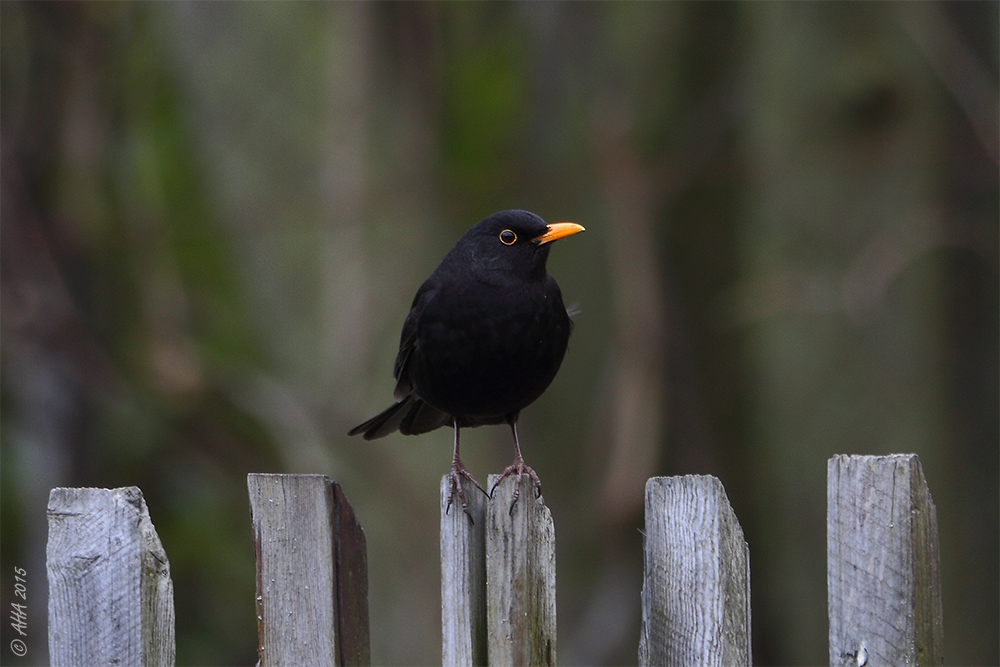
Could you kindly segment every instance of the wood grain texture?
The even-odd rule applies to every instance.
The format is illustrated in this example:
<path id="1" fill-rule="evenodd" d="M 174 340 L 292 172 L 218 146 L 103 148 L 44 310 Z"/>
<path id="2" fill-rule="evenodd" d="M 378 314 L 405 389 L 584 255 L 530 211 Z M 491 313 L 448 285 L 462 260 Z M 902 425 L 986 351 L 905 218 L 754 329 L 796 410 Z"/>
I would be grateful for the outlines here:
<path id="1" fill-rule="evenodd" d="M 457 499 L 449 506 L 451 487 L 449 476 L 444 474 L 441 483 L 441 537 L 442 664 L 446 667 L 487 664 L 485 528 L 487 497 L 466 479 L 461 483 L 469 505 L 469 517 L 464 513 Z"/>
<path id="2" fill-rule="evenodd" d="M 338 484 L 321 475 L 249 474 L 248 481 L 254 541 L 257 558 L 257 607 L 260 664 L 265 665 L 364 665 L 371 663 L 368 624 L 366 547 L 364 534 Z"/>
<path id="3" fill-rule="evenodd" d="M 150 519 L 141 491 L 136 486 L 114 489 L 78 488 L 51 489 L 47 511 L 49 533 L 47 547 L 47 568 L 49 588 L 49 650 L 51 665 L 174 665 L 175 651 L 173 591 L 168 560 Z"/>
<path id="4" fill-rule="evenodd" d="M 639 652 L 639 665 L 751 665 L 751 635 L 749 551 L 741 529 L 720 481 L 711 476 L 653 477 L 647 482 L 645 504 L 646 518 L 644 580 L 642 592 L 642 623 Z"/>
<path id="5" fill-rule="evenodd" d="M 531 479 L 524 475 L 521 485 L 521 495 L 511 512 L 514 484 L 514 477 L 507 477 L 495 490 L 487 508 L 486 535 L 486 583 L 488 642 L 488 662 L 492 665 L 554 665 L 556 661 L 556 593 L 555 532 L 551 514 L 541 497 L 535 498 Z M 486 488 L 492 488 L 498 475 L 490 475 Z"/>
<path id="6" fill-rule="evenodd" d="M 943 663 L 943 633 L 937 516 L 917 455 L 835 456 L 828 462 L 828 557 L 829 659 L 831 665 L 885 664 L 900 665 L 934 665 Z"/>

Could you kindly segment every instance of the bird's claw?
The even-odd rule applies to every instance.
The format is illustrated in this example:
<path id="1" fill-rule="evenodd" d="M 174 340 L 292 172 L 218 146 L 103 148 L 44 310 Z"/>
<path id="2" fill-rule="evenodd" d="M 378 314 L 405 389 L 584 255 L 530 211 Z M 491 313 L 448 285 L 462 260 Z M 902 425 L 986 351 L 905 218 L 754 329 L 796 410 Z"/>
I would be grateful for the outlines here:
<path id="1" fill-rule="evenodd" d="M 461 483 L 461 477 L 465 477 L 471 482 L 485 495 L 489 496 L 483 488 L 473 476 L 459 463 L 459 465 L 453 465 L 449 475 L 451 486 L 451 490 L 448 501 L 446 505 L 446 514 L 448 514 L 455 495 L 458 495 L 463 511 L 469 519 L 471 525 L 474 525 L 474 520 L 468 508 L 468 503 L 463 489 Z"/>
<path id="2" fill-rule="evenodd" d="M 513 516 L 513 511 L 519 497 L 521 479 L 523 475 L 528 475 L 532 480 L 535 491 L 535 498 L 541 498 L 541 483 L 540 479 L 533 469 L 529 466 L 520 458 L 516 458 L 514 462 L 504 470 L 496 480 L 489 494 L 491 499 L 495 490 L 502 480 L 508 476 L 515 475 L 514 490 L 512 496 L 512 500 L 508 515 Z"/>

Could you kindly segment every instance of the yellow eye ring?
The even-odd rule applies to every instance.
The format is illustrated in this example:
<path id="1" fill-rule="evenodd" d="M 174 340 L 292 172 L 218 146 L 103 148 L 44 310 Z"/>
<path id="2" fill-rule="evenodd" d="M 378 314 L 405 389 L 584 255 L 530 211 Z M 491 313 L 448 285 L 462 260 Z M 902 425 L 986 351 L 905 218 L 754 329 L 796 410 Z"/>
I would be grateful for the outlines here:
<path id="1" fill-rule="evenodd" d="M 500 233 L 499 238 L 502 243 L 509 246 L 514 244 L 517 240 L 517 236 L 512 230 L 506 229 Z"/>

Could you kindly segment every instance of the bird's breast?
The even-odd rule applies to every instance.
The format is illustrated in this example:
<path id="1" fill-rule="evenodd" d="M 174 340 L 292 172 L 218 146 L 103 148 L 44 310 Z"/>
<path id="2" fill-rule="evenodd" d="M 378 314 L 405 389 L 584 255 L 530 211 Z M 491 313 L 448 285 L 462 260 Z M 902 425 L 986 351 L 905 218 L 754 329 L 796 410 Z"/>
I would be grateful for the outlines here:
<path id="1" fill-rule="evenodd" d="M 536 399 L 549 385 L 560 365 L 565 352 L 569 335 L 569 321 L 558 290 L 535 284 L 495 286 L 474 282 L 460 289 L 440 290 L 433 301 L 424 306 L 417 326 L 409 370 L 414 389 L 429 404 L 452 415 L 483 419 L 499 417 L 521 409 Z"/>

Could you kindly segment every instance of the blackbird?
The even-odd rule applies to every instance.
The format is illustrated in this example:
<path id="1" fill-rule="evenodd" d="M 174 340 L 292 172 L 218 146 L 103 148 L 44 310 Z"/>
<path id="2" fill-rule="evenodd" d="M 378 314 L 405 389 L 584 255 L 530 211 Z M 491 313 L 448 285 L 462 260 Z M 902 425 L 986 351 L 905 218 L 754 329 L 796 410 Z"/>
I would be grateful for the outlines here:
<path id="1" fill-rule="evenodd" d="M 494 485 L 509 475 L 516 475 L 513 503 L 517 500 L 522 473 L 529 475 L 540 491 L 540 481 L 535 471 L 525 464 L 519 445 L 516 426 L 520 411 L 538 398 L 551 383 L 564 357 L 572 325 L 556 282 L 547 272 L 546 263 L 552 241 L 583 231 L 582 225 L 566 222 L 547 224 L 536 214 L 520 210 L 506 210 L 487 217 L 465 233 L 417 292 L 403 326 L 399 350 L 394 367 L 394 405 L 349 431 L 348 435 L 362 434 L 367 440 L 383 437 L 397 430 L 406 436 L 424 433 L 450 423 L 454 430 L 454 449 L 450 472 L 451 490 L 447 507 L 457 493 L 465 512 L 469 512 L 459 477 L 466 477 L 485 493 L 482 487 L 465 468 L 459 456 L 459 429 L 507 422 L 513 433 L 515 457 Z"/>

